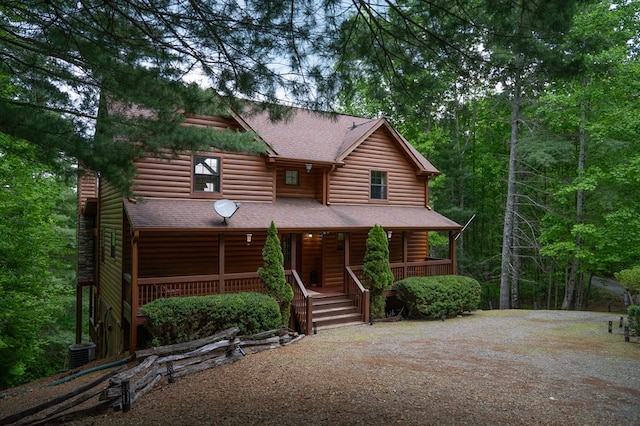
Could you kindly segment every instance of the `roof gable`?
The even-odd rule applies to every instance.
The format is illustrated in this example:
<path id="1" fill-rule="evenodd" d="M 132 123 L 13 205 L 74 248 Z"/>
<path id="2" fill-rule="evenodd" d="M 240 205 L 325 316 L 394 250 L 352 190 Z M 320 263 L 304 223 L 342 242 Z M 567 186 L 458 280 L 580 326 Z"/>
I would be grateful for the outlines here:
<path id="1" fill-rule="evenodd" d="M 399 148 L 415 165 L 421 173 L 428 174 L 439 174 L 440 172 L 402 136 L 395 130 L 385 118 L 380 118 L 375 124 L 368 129 L 338 156 L 337 161 L 341 162 L 368 138 L 377 131 L 381 129 L 385 129 L 389 132 Z"/>
<path id="2" fill-rule="evenodd" d="M 392 127 L 385 118 L 372 119 L 342 114 L 336 114 L 312 111 L 298 108 L 294 108 L 288 118 L 280 121 L 272 121 L 266 111 L 257 113 L 247 114 L 242 117 L 245 123 L 263 139 L 273 150 L 278 158 L 303 161 L 330 163 L 342 163 L 344 159 L 377 130 L 381 128 L 387 129 L 399 147 L 415 166 L 419 173 L 430 174 L 439 174 L 438 170 Z"/>

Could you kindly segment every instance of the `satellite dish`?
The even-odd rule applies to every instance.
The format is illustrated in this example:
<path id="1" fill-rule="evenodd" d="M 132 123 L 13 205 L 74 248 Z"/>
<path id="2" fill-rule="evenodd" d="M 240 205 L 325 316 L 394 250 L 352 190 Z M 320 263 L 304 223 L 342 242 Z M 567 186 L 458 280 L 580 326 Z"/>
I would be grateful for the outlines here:
<path id="1" fill-rule="evenodd" d="M 226 219 L 232 217 L 237 210 L 240 206 L 240 203 L 236 203 L 230 200 L 226 199 L 222 199 L 214 202 L 214 209 L 216 213 L 223 217 L 223 224 L 227 225 Z"/>

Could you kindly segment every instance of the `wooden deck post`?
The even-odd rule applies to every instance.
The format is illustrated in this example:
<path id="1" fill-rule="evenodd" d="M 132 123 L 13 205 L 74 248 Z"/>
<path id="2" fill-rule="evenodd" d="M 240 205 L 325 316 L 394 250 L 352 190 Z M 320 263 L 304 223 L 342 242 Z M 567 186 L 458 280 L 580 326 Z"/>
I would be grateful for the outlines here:
<path id="1" fill-rule="evenodd" d="M 135 230 L 132 240 L 132 257 L 131 280 L 131 302 L 130 335 L 129 350 L 132 357 L 135 357 L 135 352 L 137 348 L 137 317 L 139 301 L 138 276 L 139 272 L 138 252 L 139 230 Z"/>
<path id="2" fill-rule="evenodd" d="M 82 295 L 84 286 L 77 280 L 76 285 L 76 333 L 75 340 L 76 344 L 80 344 L 82 341 Z"/>
<path id="3" fill-rule="evenodd" d="M 408 232 L 403 230 L 402 234 L 403 254 L 403 275 L 402 279 L 404 279 L 408 277 Z"/>
<path id="4" fill-rule="evenodd" d="M 450 230 L 449 233 L 449 258 L 451 261 L 451 274 L 456 276 L 456 237 L 459 232 L 458 230 Z"/>
<path id="5" fill-rule="evenodd" d="M 345 268 L 343 268 L 343 292 L 347 293 L 347 285 L 346 281 L 348 278 L 345 273 L 346 267 L 350 266 L 350 232 L 343 232 L 344 240 L 344 264 Z"/>
<path id="6" fill-rule="evenodd" d="M 219 290 L 218 288 L 219 293 L 225 293 L 225 280 L 224 276 L 225 272 L 225 242 L 224 233 L 220 233 L 218 239 L 218 245 L 219 263 L 218 267 L 219 283 Z"/>

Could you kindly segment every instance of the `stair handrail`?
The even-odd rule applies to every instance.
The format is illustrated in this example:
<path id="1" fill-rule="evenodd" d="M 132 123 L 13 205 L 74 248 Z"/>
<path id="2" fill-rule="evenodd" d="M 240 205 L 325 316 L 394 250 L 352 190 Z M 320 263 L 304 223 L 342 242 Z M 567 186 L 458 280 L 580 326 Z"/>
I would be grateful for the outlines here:
<path id="1" fill-rule="evenodd" d="M 300 324 L 302 332 L 308 335 L 312 334 L 313 326 L 313 316 L 312 311 L 313 305 L 311 301 L 312 297 L 306 289 L 299 275 L 295 269 L 290 270 L 293 283 L 291 283 L 294 294 L 294 299 L 292 304 L 296 318 Z"/>
<path id="2" fill-rule="evenodd" d="M 346 266 L 347 279 L 345 284 L 345 288 L 347 295 L 355 304 L 358 310 L 358 312 L 362 314 L 364 322 L 369 322 L 370 314 L 370 297 L 369 290 L 363 286 L 350 266 Z"/>

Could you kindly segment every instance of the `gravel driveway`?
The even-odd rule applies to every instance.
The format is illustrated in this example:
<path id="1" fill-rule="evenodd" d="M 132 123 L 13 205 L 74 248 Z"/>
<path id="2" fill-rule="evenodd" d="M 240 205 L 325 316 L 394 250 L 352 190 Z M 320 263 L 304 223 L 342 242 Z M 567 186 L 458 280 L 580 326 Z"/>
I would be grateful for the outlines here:
<path id="1" fill-rule="evenodd" d="M 174 384 L 163 384 L 141 398 L 128 413 L 111 412 L 74 421 L 74 425 L 213 425 L 217 424 L 340 425 L 379 424 L 442 425 L 457 424 L 480 425 L 520 424 L 533 425 L 640 425 L 640 346 L 635 338 L 627 344 L 616 326 L 620 316 L 607 313 L 511 310 L 507 311 L 480 311 L 464 317 L 441 321 L 406 321 L 326 330 L 289 346 L 246 356 L 238 362 L 176 380 Z M 607 333 L 607 320 L 614 320 L 614 334 Z"/>

